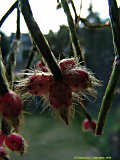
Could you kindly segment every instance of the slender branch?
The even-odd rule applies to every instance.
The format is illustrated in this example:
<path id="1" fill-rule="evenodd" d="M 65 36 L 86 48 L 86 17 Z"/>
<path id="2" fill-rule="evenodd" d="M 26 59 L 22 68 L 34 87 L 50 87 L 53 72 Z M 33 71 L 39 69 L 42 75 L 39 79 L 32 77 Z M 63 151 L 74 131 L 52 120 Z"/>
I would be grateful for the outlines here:
<path id="1" fill-rule="evenodd" d="M 20 40 L 20 11 L 19 6 L 18 4 L 17 11 L 17 21 L 16 34 L 16 39 Z"/>
<path id="2" fill-rule="evenodd" d="M 114 46 L 115 50 L 115 54 L 120 56 L 120 20 L 119 9 L 118 9 L 116 0 L 108 0 L 109 4 L 109 6 L 110 18 L 112 27 L 113 39 Z"/>
<path id="3" fill-rule="evenodd" d="M 119 27 L 120 29 L 119 15 L 116 0 L 108 0 L 109 4 L 110 18 L 111 18 L 112 28 L 113 37 L 114 43 L 113 41 L 114 46 L 114 50 L 116 57 L 115 55 L 115 60 L 113 65 L 113 69 L 111 74 L 110 79 L 107 86 L 102 102 L 101 107 L 98 118 L 98 122 L 96 130 L 96 135 L 101 135 L 105 122 L 106 119 L 111 106 L 112 106 L 112 102 L 114 98 L 116 91 L 117 86 L 120 80 L 120 41 L 119 36 L 120 38 L 120 32 Z"/>
<path id="4" fill-rule="evenodd" d="M 90 24 L 86 18 L 81 18 L 79 15 L 78 20 L 77 24 L 80 20 L 86 27 L 93 29 L 98 28 L 105 28 L 110 27 L 110 24 Z"/>
<path id="5" fill-rule="evenodd" d="M 28 69 L 30 69 L 30 67 L 34 57 L 36 49 L 36 47 L 33 43 L 33 48 L 30 56 L 28 60 L 28 62 L 25 68 Z"/>
<path id="6" fill-rule="evenodd" d="M 68 22 L 71 34 L 74 46 L 76 50 L 76 55 L 74 55 L 80 57 L 80 61 L 83 62 L 84 61 L 84 57 L 81 52 L 80 47 L 79 41 L 78 40 L 76 31 L 74 23 L 70 10 L 67 2 L 65 1 L 67 0 L 61 0 L 62 5 L 65 13 L 67 17 Z"/>
<path id="7" fill-rule="evenodd" d="M 109 111 L 112 105 L 113 100 L 115 95 L 117 86 L 120 80 L 120 62 L 119 64 L 114 66 L 113 69 L 113 70 L 111 74 L 110 79 L 107 86 L 102 102 L 98 118 L 98 122 L 96 131 L 96 135 L 101 135 L 102 133 L 102 132 L 105 122 L 106 119 Z"/>
<path id="8" fill-rule="evenodd" d="M 6 19 L 12 12 L 18 5 L 18 1 L 16 1 L 9 9 L 1 19 L 0 22 L 0 28 Z"/>
<path id="9" fill-rule="evenodd" d="M 88 111 L 87 110 L 82 102 L 80 102 L 80 107 L 88 120 L 90 121 L 88 122 L 92 122 L 92 118 Z"/>
<path id="10" fill-rule="evenodd" d="M 75 15 L 75 23 L 77 23 L 78 16 L 76 10 L 73 0 L 71 0 L 71 4 Z"/>
<path id="11" fill-rule="evenodd" d="M 80 5 L 80 13 L 81 15 L 82 5 L 82 0 L 81 0 Z"/>
<path id="12" fill-rule="evenodd" d="M 28 0 L 20 0 L 21 4 L 21 10 L 23 15 L 28 28 L 31 34 L 31 36 L 33 40 L 36 44 L 36 45 L 44 58 L 48 65 L 48 66 L 53 74 L 55 79 L 58 80 L 62 79 L 62 74 L 59 67 L 53 54 L 49 46 L 47 41 L 43 35 L 36 22 L 34 19 L 30 6 Z"/>
<path id="13" fill-rule="evenodd" d="M 92 129 L 93 129 L 94 133 L 95 131 L 92 126 L 92 121 L 93 123 L 91 115 L 89 113 L 85 107 L 82 101 L 80 100 L 79 104 L 78 104 L 86 117 L 88 119 Z"/>

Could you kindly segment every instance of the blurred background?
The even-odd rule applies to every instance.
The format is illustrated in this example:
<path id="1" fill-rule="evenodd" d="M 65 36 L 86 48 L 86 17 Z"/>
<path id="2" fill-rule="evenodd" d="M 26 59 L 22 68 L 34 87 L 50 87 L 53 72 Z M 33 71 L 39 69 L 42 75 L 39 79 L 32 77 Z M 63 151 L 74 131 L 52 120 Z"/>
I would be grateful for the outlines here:
<path id="1" fill-rule="evenodd" d="M 105 126 L 104 131 L 102 136 L 94 136 L 93 132 L 83 132 L 82 127 L 82 123 L 85 117 L 81 110 L 78 106 L 75 113 L 75 117 L 70 126 L 65 126 L 65 124 L 61 121 L 48 109 L 42 113 L 41 110 L 46 105 L 43 100 L 39 97 L 33 97 L 24 102 L 24 107 L 26 111 L 24 121 L 24 122 L 21 126 L 20 132 L 24 137 L 28 145 L 28 149 L 24 156 L 20 157 L 15 153 L 11 153 L 11 159 L 16 160 L 34 160 L 32 159 L 39 160 L 73 160 L 76 156 L 83 157 L 112 157 L 112 160 L 119 160 L 120 140 L 120 103 L 119 99 L 120 93 L 120 88 L 118 87 L 114 101 Z M 98 115 L 101 102 L 112 69 L 112 65 L 114 58 L 114 54 L 111 29 L 109 27 L 105 28 L 94 29 L 86 28 L 83 24 L 79 24 L 77 31 L 81 47 L 85 57 L 86 66 L 93 72 L 98 79 L 102 81 L 103 86 L 97 89 L 98 94 L 96 99 L 91 99 L 85 102 L 86 107 L 94 119 L 97 120 Z M 71 56 L 71 50 L 69 33 L 69 29 L 67 24 L 62 24 L 56 32 L 51 28 L 45 36 L 49 43 L 56 58 L 63 58 Z M 20 72 L 26 65 L 31 54 L 33 46 L 28 33 L 22 33 L 21 36 L 21 44 L 17 55 L 17 59 L 16 74 Z M 101 18 L 100 14 L 94 10 L 93 5 L 96 2 L 90 2 L 87 11 L 87 15 L 86 17 L 91 24 L 103 24 L 107 21 L 108 17 L 104 18 Z M 2 52 L 5 60 L 9 52 L 10 46 L 12 42 L 15 38 L 15 33 L 8 34 L 3 30 L 1 31 L 2 37 Z M 41 60 L 41 56 L 36 52 L 31 66 L 32 68 L 36 64 L 38 60 Z M 93 158 L 89 158 L 92 160 Z M 6 24 L 7 27 L 7 21 Z"/>

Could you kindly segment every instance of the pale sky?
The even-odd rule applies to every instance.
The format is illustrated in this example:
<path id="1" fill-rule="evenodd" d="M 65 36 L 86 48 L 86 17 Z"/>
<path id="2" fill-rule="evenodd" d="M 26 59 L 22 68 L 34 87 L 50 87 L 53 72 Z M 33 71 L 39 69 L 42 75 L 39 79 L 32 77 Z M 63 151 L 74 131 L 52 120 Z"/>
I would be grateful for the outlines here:
<path id="1" fill-rule="evenodd" d="M 60 25 L 65 24 L 67 25 L 67 21 L 66 16 L 63 10 L 63 9 L 56 10 L 57 0 L 30 0 L 30 5 L 31 5 L 34 17 L 38 24 L 41 30 L 44 34 L 48 33 L 50 29 L 51 29 L 56 32 L 59 28 Z M 93 0 L 94 4 L 93 5 L 93 10 L 98 12 L 100 15 L 100 17 L 104 19 L 109 17 L 108 0 Z M 10 35 L 11 33 L 16 31 L 16 10 L 14 10 L 14 11 L 7 19 L 2 26 L 1 29 L 5 34 Z M 0 20 L 5 13 L 15 1 L 16 0 L 3 0 L 0 6 Z M 86 17 L 88 13 L 87 10 L 88 9 L 90 0 L 83 0 L 83 7 L 81 12 L 81 16 Z M 25 25 L 23 17 L 21 15 L 21 32 L 25 33 L 28 32 L 26 25 Z M 79 12 L 80 0 L 74 0 L 75 5 L 77 9 L 77 13 L 79 14 Z"/>

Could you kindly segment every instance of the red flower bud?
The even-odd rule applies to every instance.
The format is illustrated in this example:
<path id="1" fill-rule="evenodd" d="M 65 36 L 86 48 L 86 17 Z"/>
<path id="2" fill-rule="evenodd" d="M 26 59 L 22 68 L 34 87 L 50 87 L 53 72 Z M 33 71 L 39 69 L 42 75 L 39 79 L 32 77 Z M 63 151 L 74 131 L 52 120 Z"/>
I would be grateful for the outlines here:
<path id="1" fill-rule="evenodd" d="M 84 131 L 88 131 L 92 130 L 95 131 L 96 127 L 96 122 L 95 121 L 91 121 L 91 122 L 87 119 L 86 118 L 83 122 L 82 126 Z"/>
<path id="2" fill-rule="evenodd" d="M 20 153 L 21 154 L 22 154 L 26 151 L 25 150 L 24 138 L 20 135 L 16 133 L 13 133 L 11 134 L 7 136 L 6 135 L 5 143 L 8 148 L 12 151 L 16 151 Z"/>
<path id="3" fill-rule="evenodd" d="M 50 87 L 49 96 L 50 104 L 55 108 L 59 108 L 63 106 L 68 107 L 71 105 L 72 105 L 72 92 L 69 86 L 65 83 L 60 81 L 57 81 L 53 83 Z"/>
<path id="4" fill-rule="evenodd" d="M 68 125 L 69 124 L 68 119 L 70 106 L 72 105 L 72 93 L 71 89 L 65 82 L 57 81 L 55 82 L 50 86 L 49 95 L 50 105 L 51 103 L 52 107 L 56 109 L 60 116 L 65 122 Z"/>
<path id="5" fill-rule="evenodd" d="M 48 93 L 49 92 L 49 88 L 53 81 L 53 77 L 52 74 L 48 74 L 42 73 L 38 75 L 34 75 L 30 77 L 29 92 L 34 95 L 38 96 L 42 96 Z"/>
<path id="6" fill-rule="evenodd" d="M 67 58 L 69 59 L 64 59 L 59 62 L 59 65 L 62 72 L 72 69 L 74 66 L 75 68 L 75 62 L 74 58 Z"/>
<path id="7" fill-rule="evenodd" d="M 22 102 L 18 96 L 17 94 L 10 90 L 9 92 L 8 92 L 4 95 L 0 97 L 0 111 L 2 116 L 9 120 L 17 118 L 21 113 L 22 109 Z"/>
<path id="8" fill-rule="evenodd" d="M 36 65 L 40 70 L 44 72 L 48 72 L 48 69 L 42 61 L 38 61 Z"/>
<path id="9" fill-rule="evenodd" d="M 67 84 L 71 87 L 72 91 L 80 91 L 85 89 L 89 87 L 91 84 L 88 73 L 85 71 L 78 68 L 76 69 L 72 69 L 67 72 L 65 72 L 63 76 Z"/>

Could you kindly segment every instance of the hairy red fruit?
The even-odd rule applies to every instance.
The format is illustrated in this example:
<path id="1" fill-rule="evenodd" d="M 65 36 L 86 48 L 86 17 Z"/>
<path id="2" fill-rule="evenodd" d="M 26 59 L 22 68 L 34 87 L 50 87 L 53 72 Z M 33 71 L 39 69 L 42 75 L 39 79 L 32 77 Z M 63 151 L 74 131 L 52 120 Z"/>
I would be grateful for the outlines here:
<path id="1" fill-rule="evenodd" d="M 63 76 L 67 84 L 71 87 L 72 91 L 80 91 L 85 89 L 89 87 L 91 84 L 88 73 L 86 71 L 79 69 L 73 69 L 69 70 L 70 71 L 64 73 Z"/>
<path id="2" fill-rule="evenodd" d="M 5 139 L 5 135 L 2 134 L 2 131 L 0 131 L 0 148 L 3 144 Z"/>
<path id="3" fill-rule="evenodd" d="M 42 61 L 38 61 L 36 65 L 39 69 L 40 67 L 40 70 L 44 72 L 48 72 L 48 69 Z"/>
<path id="4" fill-rule="evenodd" d="M 38 75 L 34 75 L 30 77 L 29 92 L 34 95 L 38 96 L 42 96 L 48 93 L 49 92 L 49 88 L 50 86 L 53 82 L 53 78 L 52 74 L 48 74 L 42 73 Z"/>
<path id="5" fill-rule="evenodd" d="M 21 113 L 22 109 L 22 102 L 20 98 L 19 98 L 17 94 L 10 90 L 9 92 L 4 95 L 0 97 L 0 111 L 2 116 L 10 120 L 13 119 L 17 118 Z"/>
<path id="6" fill-rule="evenodd" d="M 8 155 L 8 153 L 6 149 L 2 146 L 0 148 L 0 160 L 9 160 Z"/>
<path id="7" fill-rule="evenodd" d="M 94 121 L 91 122 L 87 119 L 86 118 L 83 122 L 82 126 L 84 131 L 88 131 L 92 130 L 95 131 L 96 127 L 96 122 Z"/>
<path id="8" fill-rule="evenodd" d="M 53 83 L 50 88 L 49 95 L 50 104 L 55 108 L 59 108 L 63 106 L 69 107 L 72 103 L 72 92 L 69 86 L 65 83 L 60 81 L 57 81 Z"/>
<path id="9" fill-rule="evenodd" d="M 7 136 L 6 135 L 5 143 L 8 148 L 12 151 L 16 151 L 20 153 L 21 154 L 23 154 L 25 150 L 24 139 L 22 136 L 16 133 L 13 133 L 11 134 Z"/>
<path id="10" fill-rule="evenodd" d="M 75 62 L 73 58 L 67 58 L 69 59 L 64 59 L 59 62 L 59 65 L 62 72 L 72 69 L 74 66 L 75 68 Z"/>
<path id="11" fill-rule="evenodd" d="M 54 109 L 55 108 L 57 110 L 60 116 L 65 122 L 68 126 L 69 121 L 68 123 L 68 118 L 69 108 L 72 104 L 72 93 L 71 89 L 65 82 L 61 81 L 57 81 L 53 83 L 50 88 L 49 93 L 49 97 L 50 103 Z"/>

